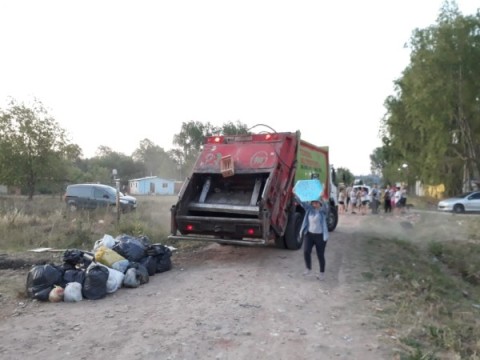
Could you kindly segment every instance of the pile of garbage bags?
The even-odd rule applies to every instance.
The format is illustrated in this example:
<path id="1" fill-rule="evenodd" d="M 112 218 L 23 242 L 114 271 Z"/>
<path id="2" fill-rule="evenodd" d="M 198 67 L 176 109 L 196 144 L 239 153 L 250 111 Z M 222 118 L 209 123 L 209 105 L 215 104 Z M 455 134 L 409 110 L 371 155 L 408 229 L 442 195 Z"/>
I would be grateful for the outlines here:
<path id="1" fill-rule="evenodd" d="M 60 302 L 58 301 L 75 302 L 85 299 L 94 300 L 100 299 L 122 287 L 135 288 L 148 282 L 150 276 L 170 270 L 172 266 L 171 257 L 172 249 L 161 244 L 151 244 L 146 236 L 135 237 L 128 235 L 120 235 L 115 238 L 109 235 L 105 235 L 102 239 L 96 241 L 92 253 L 76 249 L 69 249 L 64 252 L 62 265 L 49 264 L 33 266 L 28 273 L 26 285 L 26 292 L 28 297 L 43 301 Z"/>

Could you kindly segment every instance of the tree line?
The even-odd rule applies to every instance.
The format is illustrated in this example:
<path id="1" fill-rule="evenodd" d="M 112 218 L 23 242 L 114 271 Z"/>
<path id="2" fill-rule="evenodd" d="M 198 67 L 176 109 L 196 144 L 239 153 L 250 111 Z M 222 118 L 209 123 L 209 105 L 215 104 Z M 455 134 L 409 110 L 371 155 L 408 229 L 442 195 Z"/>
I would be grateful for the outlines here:
<path id="1" fill-rule="evenodd" d="M 166 150 L 149 139 L 143 139 L 136 150 L 130 155 L 117 152 L 106 146 L 99 146 L 95 156 L 91 158 L 82 158 L 82 148 L 70 142 L 65 131 L 48 112 L 40 100 L 35 99 L 29 104 L 11 99 L 7 107 L 0 110 L 0 184 L 20 188 L 31 200 L 36 193 L 61 193 L 67 184 L 72 183 L 97 182 L 112 185 L 112 170 L 116 169 L 122 185 L 127 185 L 129 179 L 140 178 L 148 176 L 160 176 L 167 179 L 183 179 L 191 170 L 206 136 L 216 134 L 241 134 L 247 132 L 247 125 L 240 122 L 227 122 L 217 127 L 208 122 L 191 121 L 182 123 L 180 132 L 173 137 L 174 149 Z"/>
<path id="2" fill-rule="evenodd" d="M 407 45 L 410 49 L 410 63 L 395 82 L 395 94 L 388 97 L 385 101 L 386 114 L 383 119 L 380 131 L 382 146 L 374 150 L 370 157 L 373 172 L 382 175 L 385 182 L 405 181 L 412 185 L 416 180 L 429 185 L 445 184 L 447 194 L 453 194 L 471 189 L 473 179 L 478 179 L 480 173 L 480 9 L 476 14 L 465 16 L 461 14 L 456 3 L 447 1 L 443 5 L 435 24 L 423 29 L 415 29 Z"/>

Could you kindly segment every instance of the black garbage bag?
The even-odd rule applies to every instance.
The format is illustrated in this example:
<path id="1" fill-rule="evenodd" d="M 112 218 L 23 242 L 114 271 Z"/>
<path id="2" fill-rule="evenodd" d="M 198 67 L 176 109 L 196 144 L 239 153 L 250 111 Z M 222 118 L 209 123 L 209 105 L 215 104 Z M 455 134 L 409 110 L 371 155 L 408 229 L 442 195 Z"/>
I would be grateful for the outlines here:
<path id="1" fill-rule="evenodd" d="M 146 249 L 146 254 L 149 256 L 155 256 L 162 255 L 160 256 L 166 255 L 171 256 L 171 250 L 166 246 L 162 244 L 151 244 L 153 245 L 149 245 Z"/>
<path id="2" fill-rule="evenodd" d="M 27 280 L 26 285 L 27 296 L 31 298 L 36 299 L 43 301 L 48 301 L 48 297 L 51 290 L 52 290 L 55 284 L 61 286 L 63 279 L 63 270 L 59 267 L 52 264 L 47 264 L 43 265 L 36 265 L 31 268 L 27 276 Z"/>
<path id="3" fill-rule="evenodd" d="M 146 251 L 147 255 L 154 257 L 156 261 L 156 273 L 164 272 L 170 270 L 172 266 L 171 258 L 172 252 L 168 247 L 161 244 L 155 244 L 148 246 Z"/>
<path id="4" fill-rule="evenodd" d="M 140 263 L 147 269 L 149 276 L 154 276 L 156 272 L 156 268 L 157 264 L 156 258 L 152 256 L 147 256 L 142 259 L 141 259 Z"/>
<path id="5" fill-rule="evenodd" d="M 117 242 L 113 249 L 115 251 L 128 260 L 133 262 L 137 262 L 141 260 L 141 259 L 147 255 L 145 254 L 146 246 L 142 242 L 142 241 L 137 238 L 127 235 L 120 235 L 115 239 Z"/>
<path id="6" fill-rule="evenodd" d="M 77 282 L 81 284 L 83 284 L 85 279 L 85 270 L 83 269 L 66 269 L 63 275 L 63 280 L 65 285 L 70 282 Z"/>
<path id="7" fill-rule="evenodd" d="M 129 264 L 129 268 L 135 268 L 137 271 L 138 277 L 140 281 L 140 284 L 144 284 L 149 282 L 149 274 L 147 269 L 143 264 L 136 262 L 132 262 Z"/>
<path id="8" fill-rule="evenodd" d="M 156 273 L 161 273 L 167 271 L 169 271 L 172 267 L 171 257 L 169 256 L 163 255 L 165 256 L 157 256 L 155 257 L 157 261 L 156 269 Z"/>
<path id="9" fill-rule="evenodd" d="M 104 266 L 92 263 L 87 269 L 82 289 L 82 293 L 83 297 L 87 299 L 94 300 L 100 299 L 106 296 L 107 292 L 107 284 L 109 273 L 108 269 Z"/>
<path id="10" fill-rule="evenodd" d="M 83 262 L 83 258 L 84 252 L 80 250 L 76 249 L 69 249 L 65 251 L 63 255 L 63 262 L 74 266 Z"/>
<path id="11" fill-rule="evenodd" d="M 81 267 L 86 268 L 90 265 L 93 259 L 93 255 L 91 253 L 76 249 L 69 249 L 64 252 L 63 257 L 64 266 L 65 270 L 69 264 L 71 268 Z"/>

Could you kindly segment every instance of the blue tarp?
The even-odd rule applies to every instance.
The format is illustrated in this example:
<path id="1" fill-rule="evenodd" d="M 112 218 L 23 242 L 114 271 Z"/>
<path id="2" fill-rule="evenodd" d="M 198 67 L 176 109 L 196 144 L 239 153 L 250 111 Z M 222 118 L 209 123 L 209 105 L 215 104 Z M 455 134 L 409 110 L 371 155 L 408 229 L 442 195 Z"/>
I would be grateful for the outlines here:
<path id="1" fill-rule="evenodd" d="M 315 201 L 319 200 L 323 191 L 323 187 L 321 183 L 318 179 L 313 179 L 309 180 L 298 180 L 294 187 L 294 191 L 297 196 L 302 202 Z"/>

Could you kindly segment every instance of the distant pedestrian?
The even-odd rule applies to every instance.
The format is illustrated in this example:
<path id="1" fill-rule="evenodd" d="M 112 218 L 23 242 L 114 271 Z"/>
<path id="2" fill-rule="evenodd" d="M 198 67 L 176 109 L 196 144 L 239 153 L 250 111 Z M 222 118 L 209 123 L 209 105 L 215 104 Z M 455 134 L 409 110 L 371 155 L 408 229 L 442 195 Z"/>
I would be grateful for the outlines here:
<path id="1" fill-rule="evenodd" d="M 348 188 L 347 186 L 346 193 L 346 201 L 345 212 L 348 212 L 349 207 L 351 199 L 350 195 L 351 195 L 352 188 L 350 185 Z"/>
<path id="2" fill-rule="evenodd" d="M 351 208 L 350 210 L 352 214 L 356 214 L 356 212 L 355 210 L 357 206 L 357 190 L 354 188 L 353 187 L 350 193 L 350 198 Z"/>
<path id="3" fill-rule="evenodd" d="M 387 186 L 384 192 L 383 198 L 384 202 L 384 212 L 387 213 L 391 213 L 392 211 L 391 195 L 391 191 L 390 186 Z"/>
<path id="4" fill-rule="evenodd" d="M 394 193 L 393 197 L 394 203 L 393 207 L 394 211 L 394 213 L 400 213 L 401 211 L 402 205 L 401 200 L 400 202 L 402 196 L 402 192 L 400 187 L 396 187 L 396 191 Z"/>
<path id="5" fill-rule="evenodd" d="M 399 211 L 403 213 L 407 210 L 406 201 L 407 203 L 407 197 L 406 188 L 404 187 L 403 186 L 400 190 L 400 198 L 398 204 Z"/>
<path id="6" fill-rule="evenodd" d="M 378 214 L 379 196 L 379 191 L 377 188 L 377 184 L 374 184 L 369 195 L 370 195 L 371 205 L 372 214 Z"/>
<path id="7" fill-rule="evenodd" d="M 341 189 L 338 196 L 339 212 L 340 213 L 345 213 L 346 211 L 345 203 L 346 201 L 346 192 L 344 188 L 342 189 Z"/>
<path id="8" fill-rule="evenodd" d="M 360 192 L 360 204 L 359 206 L 361 215 L 366 215 L 367 211 L 368 203 L 368 196 L 367 188 L 363 188 L 359 190 Z"/>

